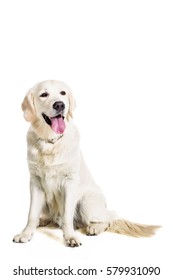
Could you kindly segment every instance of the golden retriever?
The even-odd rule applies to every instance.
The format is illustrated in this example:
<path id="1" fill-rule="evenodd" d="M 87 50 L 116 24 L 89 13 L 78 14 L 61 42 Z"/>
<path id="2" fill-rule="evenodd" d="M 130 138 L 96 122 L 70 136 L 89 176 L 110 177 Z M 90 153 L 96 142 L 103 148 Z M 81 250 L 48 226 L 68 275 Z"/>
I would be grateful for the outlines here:
<path id="1" fill-rule="evenodd" d="M 25 120 L 31 123 L 27 136 L 28 150 L 28 162 L 30 174 L 30 189 L 31 195 L 29 212 L 27 225 L 22 232 L 14 237 L 13 241 L 24 243 L 29 241 L 32 237 L 34 232 L 39 225 L 45 225 L 50 222 L 56 223 L 63 231 L 64 240 L 66 245 L 72 247 L 82 245 L 75 230 L 78 228 L 85 228 L 86 235 L 96 235 L 106 230 L 123 234 L 134 236 L 149 236 L 155 233 L 156 226 L 152 226 L 136 224 L 117 218 L 116 214 L 107 209 L 104 196 L 99 188 L 94 181 L 85 163 L 82 155 L 80 151 L 80 139 L 78 129 L 74 124 L 72 119 L 75 106 L 75 101 L 70 89 L 67 85 L 60 81 L 48 80 L 37 84 L 29 90 L 24 99 L 22 106 Z"/>

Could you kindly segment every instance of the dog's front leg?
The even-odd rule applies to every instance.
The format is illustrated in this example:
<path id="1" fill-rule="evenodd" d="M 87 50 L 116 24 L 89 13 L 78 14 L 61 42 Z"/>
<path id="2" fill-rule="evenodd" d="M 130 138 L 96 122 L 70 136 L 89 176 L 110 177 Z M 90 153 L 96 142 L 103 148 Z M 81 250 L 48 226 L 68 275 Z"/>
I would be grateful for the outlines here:
<path id="1" fill-rule="evenodd" d="M 25 243 L 31 240 L 32 237 L 34 232 L 35 232 L 36 228 L 37 227 L 39 222 L 39 218 L 45 202 L 45 194 L 41 187 L 40 183 L 38 178 L 34 177 L 32 177 L 30 181 L 30 195 L 31 193 L 30 202 L 30 207 L 29 212 L 27 225 L 21 233 L 16 235 L 13 239 L 14 242 L 21 243 Z"/>
<path id="2" fill-rule="evenodd" d="M 77 188 L 78 181 L 68 181 L 65 186 L 64 189 L 64 204 L 63 223 L 63 227 L 62 225 L 63 233 L 66 245 L 70 247 L 76 247 L 81 245 L 81 243 L 74 229 L 73 221 L 74 217 L 75 209 L 78 201 L 78 197 Z"/>

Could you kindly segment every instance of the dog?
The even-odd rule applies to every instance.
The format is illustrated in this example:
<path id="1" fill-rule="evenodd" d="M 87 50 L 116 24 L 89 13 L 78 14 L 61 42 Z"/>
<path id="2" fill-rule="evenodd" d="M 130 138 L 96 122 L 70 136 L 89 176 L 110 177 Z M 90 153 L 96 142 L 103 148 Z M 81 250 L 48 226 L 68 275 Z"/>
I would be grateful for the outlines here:
<path id="1" fill-rule="evenodd" d="M 72 247 L 80 246 L 81 242 L 77 236 L 76 229 L 83 228 L 87 235 L 97 235 L 102 232 L 107 231 L 138 237 L 145 237 L 153 235 L 158 226 L 136 224 L 123 219 L 119 219 L 115 213 L 108 210 L 106 205 L 105 198 L 101 190 L 94 181 L 86 165 L 80 150 L 80 138 L 78 130 L 73 121 L 73 112 L 75 108 L 75 100 L 69 87 L 63 82 L 52 80 L 47 80 L 37 84 L 28 91 L 23 101 L 22 106 L 25 120 L 31 123 L 30 127 L 27 134 L 28 153 L 28 163 L 30 175 L 30 206 L 27 224 L 23 231 L 14 237 L 13 241 L 19 243 L 24 243 L 30 241 L 37 227 L 46 225 L 50 222 L 56 223 L 63 231 L 63 235 L 66 245 Z"/>

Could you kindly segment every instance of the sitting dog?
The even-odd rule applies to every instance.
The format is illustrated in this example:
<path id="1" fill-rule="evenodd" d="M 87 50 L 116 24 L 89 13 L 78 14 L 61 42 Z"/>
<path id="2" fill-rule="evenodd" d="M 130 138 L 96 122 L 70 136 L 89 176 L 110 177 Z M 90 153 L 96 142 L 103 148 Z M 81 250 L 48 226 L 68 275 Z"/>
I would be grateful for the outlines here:
<path id="1" fill-rule="evenodd" d="M 29 212 L 27 225 L 22 232 L 14 237 L 13 241 L 25 243 L 31 239 L 37 227 L 53 222 L 62 228 L 65 242 L 67 246 L 73 247 L 82 245 L 75 230 L 75 229 L 84 227 L 87 235 L 96 235 L 107 230 L 113 232 L 134 236 L 151 236 L 155 231 L 158 226 L 141 225 L 117 218 L 116 214 L 107 209 L 104 196 L 99 188 L 94 181 L 85 163 L 80 150 L 80 139 L 78 129 L 74 124 L 72 119 L 75 106 L 75 100 L 68 86 L 62 82 L 52 80 L 48 80 L 37 84 L 28 91 L 23 101 L 22 106 L 25 120 L 31 123 L 27 136 L 28 152 L 28 162 L 30 174 L 30 189 L 31 195 Z"/>

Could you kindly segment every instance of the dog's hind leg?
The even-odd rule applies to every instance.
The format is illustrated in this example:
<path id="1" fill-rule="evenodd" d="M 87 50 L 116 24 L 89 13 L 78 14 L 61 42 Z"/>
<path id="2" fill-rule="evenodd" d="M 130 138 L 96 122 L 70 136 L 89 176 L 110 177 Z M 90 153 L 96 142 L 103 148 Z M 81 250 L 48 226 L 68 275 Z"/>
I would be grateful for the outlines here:
<path id="1" fill-rule="evenodd" d="M 47 225 L 51 222 L 50 216 L 49 209 L 46 203 L 45 206 L 44 206 L 41 214 L 39 220 L 39 225 L 37 226 L 42 227 L 43 227 Z"/>
<path id="2" fill-rule="evenodd" d="M 86 230 L 86 234 L 90 236 L 91 235 L 97 235 L 107 230 L 107 229 L 110 225 L 113 219 L 113 215 L 115 218 L 115 212 L 114 214 L 106 208 L 105 198 L 99 189 L 95 189 L 95 190 L 90 193 L 89 193 L 82 198 L 79 209 L 80 209 L 80 217 L 82 221 L 82 222 L 85 226 Z"/>

